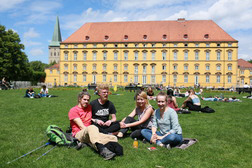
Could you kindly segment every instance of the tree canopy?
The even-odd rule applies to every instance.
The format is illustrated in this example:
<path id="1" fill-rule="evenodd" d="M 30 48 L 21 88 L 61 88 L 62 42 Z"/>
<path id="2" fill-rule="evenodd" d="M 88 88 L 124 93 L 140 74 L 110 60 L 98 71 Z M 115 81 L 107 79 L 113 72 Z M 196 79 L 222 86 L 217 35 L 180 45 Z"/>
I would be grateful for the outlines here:
<path id="1" fill-rule="evenodd" d="M 14 32 L 11 30 L 5 30 L 5 26 L 1 25 L 0 26 L 0 74 L 0 78 L 6 77 L 9 80 L 29 80 L 29 77 L 32 73 L 29 67 L 29 64 L 28 59 L 26 55 L 23 51 L 24 49 L 24 45 L 20 43 L 21 41 L 18 34 Z"/>

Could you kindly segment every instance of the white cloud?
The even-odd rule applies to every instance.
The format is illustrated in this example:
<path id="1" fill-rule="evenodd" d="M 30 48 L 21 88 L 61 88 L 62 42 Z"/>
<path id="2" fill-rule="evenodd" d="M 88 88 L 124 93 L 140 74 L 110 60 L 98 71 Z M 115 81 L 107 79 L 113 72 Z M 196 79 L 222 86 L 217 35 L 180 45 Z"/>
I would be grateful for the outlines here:
<path id="1" fill-rule="evenodd" d="M 188 14 L 188 12 L 184 10 L 183 10 L 179 11 L 179 12 L 172 15 L 164 19 L 167 20 L 177 20 L 179 18 L 187 18 Z"/>
<path id="2" fill-rule="evenodd" d="M 32 48 L 30 51 L 30 55 L 33 56 L 41 56 L 45 53 L 44 52 L 42 48 Z"/>
<path id="3" fill-rule="evenodd" d="M 24 33 L 24 37 L 25 39 L 30 38 L 35 38 L 40 36 L 40 34 L 35 31 L 34 28 L 30 28 L 27 32 Z"/>
<path id="4" fill-rule="evenodd" d="M 14 8 L 18 5 L 26 1 L 27 0 L 0 0 L 0 12 L 6 11 Z"/>
<path id="5" fill-rule="evenodd" d="M 42 43 L 40 42 L 30 41 L 24 40 L 24 42 L 23 42 L 26 47 L 35 46 L 42 45 Z"/>

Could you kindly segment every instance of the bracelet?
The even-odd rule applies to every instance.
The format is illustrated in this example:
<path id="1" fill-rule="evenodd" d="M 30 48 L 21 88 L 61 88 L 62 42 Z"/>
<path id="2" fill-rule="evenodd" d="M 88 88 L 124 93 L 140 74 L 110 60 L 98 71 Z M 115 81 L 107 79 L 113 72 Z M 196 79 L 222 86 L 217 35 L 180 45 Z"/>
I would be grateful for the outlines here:
<path id="1" fill-rule="evenodd" d="M 98 121 L 96 118 L 95 121 L 96 125 Z"/>

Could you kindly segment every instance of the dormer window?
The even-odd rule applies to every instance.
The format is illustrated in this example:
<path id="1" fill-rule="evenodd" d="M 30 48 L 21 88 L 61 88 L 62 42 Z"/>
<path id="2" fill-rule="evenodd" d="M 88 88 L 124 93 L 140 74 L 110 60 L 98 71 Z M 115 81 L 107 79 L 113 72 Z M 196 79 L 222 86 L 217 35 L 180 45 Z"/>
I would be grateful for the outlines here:
<path id="1" fill-rule="evenodd" d="M 167 40 L 167 35 L 165 33 L 163 36 L 164 41 L 166 38 Z"/>
<path id="2" fill-rule="evenodd" d="M 188 34 L 184 34 L 184 39 L 188 39 Z"/>
<path id="3" fill-rule="evenodd" d="M 109 36 L 105 35 L 104 38 L 106 40 L 110 39 L 109 38 Z"/>
<path id="4" fill-rule="evenodd" d="M 85 40 L 89 40 L 91 38 L 89 36 L 85 36 Z"/>
<path id="5" fill-rule="evenodd" d="M 204 37 L 206 39 L 210 38 L 209 37 L 209 34 L 205 34 Z"/>
<path id="6" fill-rule="evenodd" d="M 143 35 L 143 39 L 146 40 L 147 39 L 147 35 Z"/>
<path id="7" fill-rule="evenodd" d="M 128 40 L 128 35 L 124 35 L 124 40 Z"/>

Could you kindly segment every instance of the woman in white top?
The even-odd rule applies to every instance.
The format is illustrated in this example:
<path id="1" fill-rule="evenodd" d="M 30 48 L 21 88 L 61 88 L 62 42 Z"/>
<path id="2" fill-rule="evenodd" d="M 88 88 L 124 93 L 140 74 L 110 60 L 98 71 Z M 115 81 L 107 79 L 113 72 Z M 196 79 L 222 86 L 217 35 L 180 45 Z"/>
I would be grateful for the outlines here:
<path id="1" fill-rule="evenodd" d="M 134 138 L 141 139 L 143 138 L 141 134 L 141 130 L 145 128 L 150 129 L 151 129 L 152 125 L 152 121 L 153 113 L 154 112 L 153 108 L 149 103 L 147 98 L 147 94 L 143 91 L 138 91 L 136 94 L 136 108 L 125 118 L 120 122 L 122 122 L 121 127 L 122 128 L 119 132 L 117 136 L 119 137 L 123 137 L 123 136 L 131 127 L 132 132 L 130 136 L 134 139 Z M 133 119 L 136 115 L 138 118 L 138 120 Z"/>

